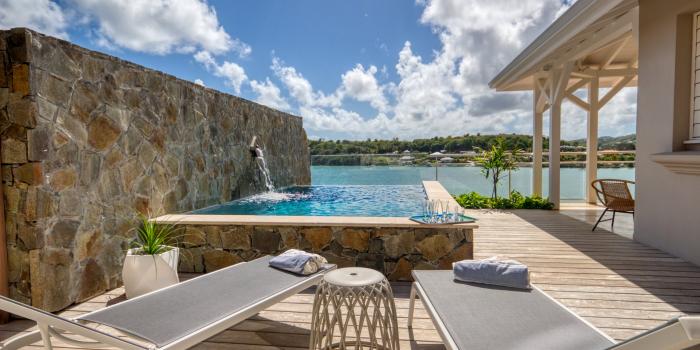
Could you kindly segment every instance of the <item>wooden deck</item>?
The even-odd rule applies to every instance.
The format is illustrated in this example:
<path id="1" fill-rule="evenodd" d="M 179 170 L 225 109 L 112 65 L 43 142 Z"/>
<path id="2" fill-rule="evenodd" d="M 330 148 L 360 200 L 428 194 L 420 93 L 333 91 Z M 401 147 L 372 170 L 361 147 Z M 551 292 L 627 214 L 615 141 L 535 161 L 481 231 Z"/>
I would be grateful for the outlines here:
<path id="1" fill-rule="evenodd" d="M 591 232 L 592 223 L 587 222 L 595 219 L 595 209 L 578 209 L 577 212 L 531 211 L 527 210 L 481 215 L 480 226 L 476 234 L 475 258 L 483 258 L 495 255 L 504 255 L 521 261 L 530 267 L 532 281 L 549 294 L 615 339 L 622 340 L 658 325 L 673 317 L 686 313 L 700 313 L 700 268 L 670 255 L 599 228 L 596 232 Z M 615 224 L 622 232 L 631 228 L 630 217 L 625 217 Z M 610 224 L 604 223 L 601 228 L 609 228 Z"/>
<path id="2" fill-rule="evenodd" d="M 561 212 L 533 211 L 491 212 L 478 211 L 471 214 L 480 218 L 480 227 L 475 234 L 475 253 L 477 258 L 499 255 L 518 259 L 530 266 L 534 283 L 614 338 L 625 339 L 681 314 L 700 312 L 700 268 L 669 255 L 624 238 L 632 232 L 631 219 L 622 217 L 616 224 L 617 235 L 605 230 L 610 224 L 603 224 L 598 232 L 590 232 L 591 222 L 596 219 L 597 208 L 564 206 Z M 255 349 L 307 349 L 313 294 L 308 291 L 285 300 L 202 344 L 198 348 Z M 413 332 L 406 329 L 409 283 L 394 283 L 399 318 L 401 349 L 443 349 L 439 337 L 427 315 L 419 303 Z M 117 289 L 66 310 L 63 314 L 68 316 L 89 311 L 123 300 L 122 289 Z M 29 321 L 15 321 L 0 327 L 0 337 L 4 338 L 33 328 Z"/>

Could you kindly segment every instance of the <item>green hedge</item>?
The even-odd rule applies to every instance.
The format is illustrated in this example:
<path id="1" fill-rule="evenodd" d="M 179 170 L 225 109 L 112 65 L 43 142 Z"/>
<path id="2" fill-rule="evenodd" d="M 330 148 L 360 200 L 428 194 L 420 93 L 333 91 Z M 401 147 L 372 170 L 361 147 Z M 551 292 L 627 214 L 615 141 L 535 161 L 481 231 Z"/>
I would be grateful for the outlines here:
<path id="1" fill-rule="evenodd" d="M 549 210 L 553 209 L 554 204 L 545 199 L 538 196 L 526 197 L 514 190 L 511 194 L 510 198 L 500 198 L 493 199 L 475 192 L 453 196 L 462 207 L 470 209 L 540 209 Z"/>

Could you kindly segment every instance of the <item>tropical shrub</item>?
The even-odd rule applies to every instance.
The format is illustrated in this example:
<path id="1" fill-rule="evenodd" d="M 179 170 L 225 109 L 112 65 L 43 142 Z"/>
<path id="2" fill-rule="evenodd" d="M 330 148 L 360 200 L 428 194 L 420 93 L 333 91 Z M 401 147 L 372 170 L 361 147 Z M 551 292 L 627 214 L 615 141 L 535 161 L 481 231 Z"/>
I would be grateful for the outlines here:
<path id="1" fill-rule="evenodd" d="M 539 209 L 550 210 L 554 208 L 554 205 L 546 199 L 538 196 L 524 196 L 520 193 L 516 191 L 512 191 L 510 197 L 506 198 L 491 198 L 480 194 L 476 192 L 472 192 L 465 194 L 454 196 L 455 200 L 463 207 L 469 209 Z"/>
<path id="2" fill-rule="evenodd" d="M 485 152 L 477 159 L 477 163 L 482 167 L 482 173 L 487 179 L 490 178 L 492 185 L 492 200 L 499 201 L 497 191 L 499 181 L 506 175 L 508 171 L 514 171 L 518 169 L 516 160 L 519 152 L 517 149 L 509 152 L 507 151 L 502 138 L 499 138 L 496 144 L 491 147 L 491 150 Z"/>

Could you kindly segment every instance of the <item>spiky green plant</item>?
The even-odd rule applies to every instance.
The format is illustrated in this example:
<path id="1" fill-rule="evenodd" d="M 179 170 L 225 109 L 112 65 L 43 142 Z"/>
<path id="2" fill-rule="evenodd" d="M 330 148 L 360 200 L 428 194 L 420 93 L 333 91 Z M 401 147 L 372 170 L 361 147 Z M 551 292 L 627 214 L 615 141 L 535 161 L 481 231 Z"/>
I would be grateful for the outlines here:
<path id="1" fill-rule="evenodd" d="M 174 224 L 168 224 L 158 223 L 149 216 L 139 214 L 140 225 L 136 229 L 136 238 L 132 244 L 132 248 L 136 248 L 136 253 L 144 255 L 157 255 L 165 252 L 171 249 L 171 247 L 176 245 L 179 237 L 178 232 Z"/>
<path id="2" fill-rule="evenodd" d="M 507 151 L 502 138 L 499 138 L 496 143 L 492 147 L 490 151 L 486 151 L 479 157 L 477 159 L 478 164 L 482 167 L 482 173 L 487 179 L 490 178 L 492 185 L 492 199 L 496 200 L 498 196 L 497 190 L 499 182 L 507 171 L 514 171 L 518 169 L 516 160 L 519 152 L 519 150 L 515 150 Z"/>

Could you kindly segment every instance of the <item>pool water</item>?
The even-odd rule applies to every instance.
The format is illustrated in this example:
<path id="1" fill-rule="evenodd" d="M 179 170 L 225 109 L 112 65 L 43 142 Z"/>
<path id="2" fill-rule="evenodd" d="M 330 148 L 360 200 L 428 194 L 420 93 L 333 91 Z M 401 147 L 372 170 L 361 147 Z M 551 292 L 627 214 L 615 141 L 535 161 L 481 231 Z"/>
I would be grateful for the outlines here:
<path id="1" fill-rule="evenodd" d="M 343 185 L 341 186 L 324 186 L 290 187 L 276 192 L 260 194 L 219 205 L 194 211 L 193 214 L 269 215 L 312 216 L 364 216 L 387 217 L 404 217 L 421 214 L 425 197 L 425 193 L 422 185 Z"/>

